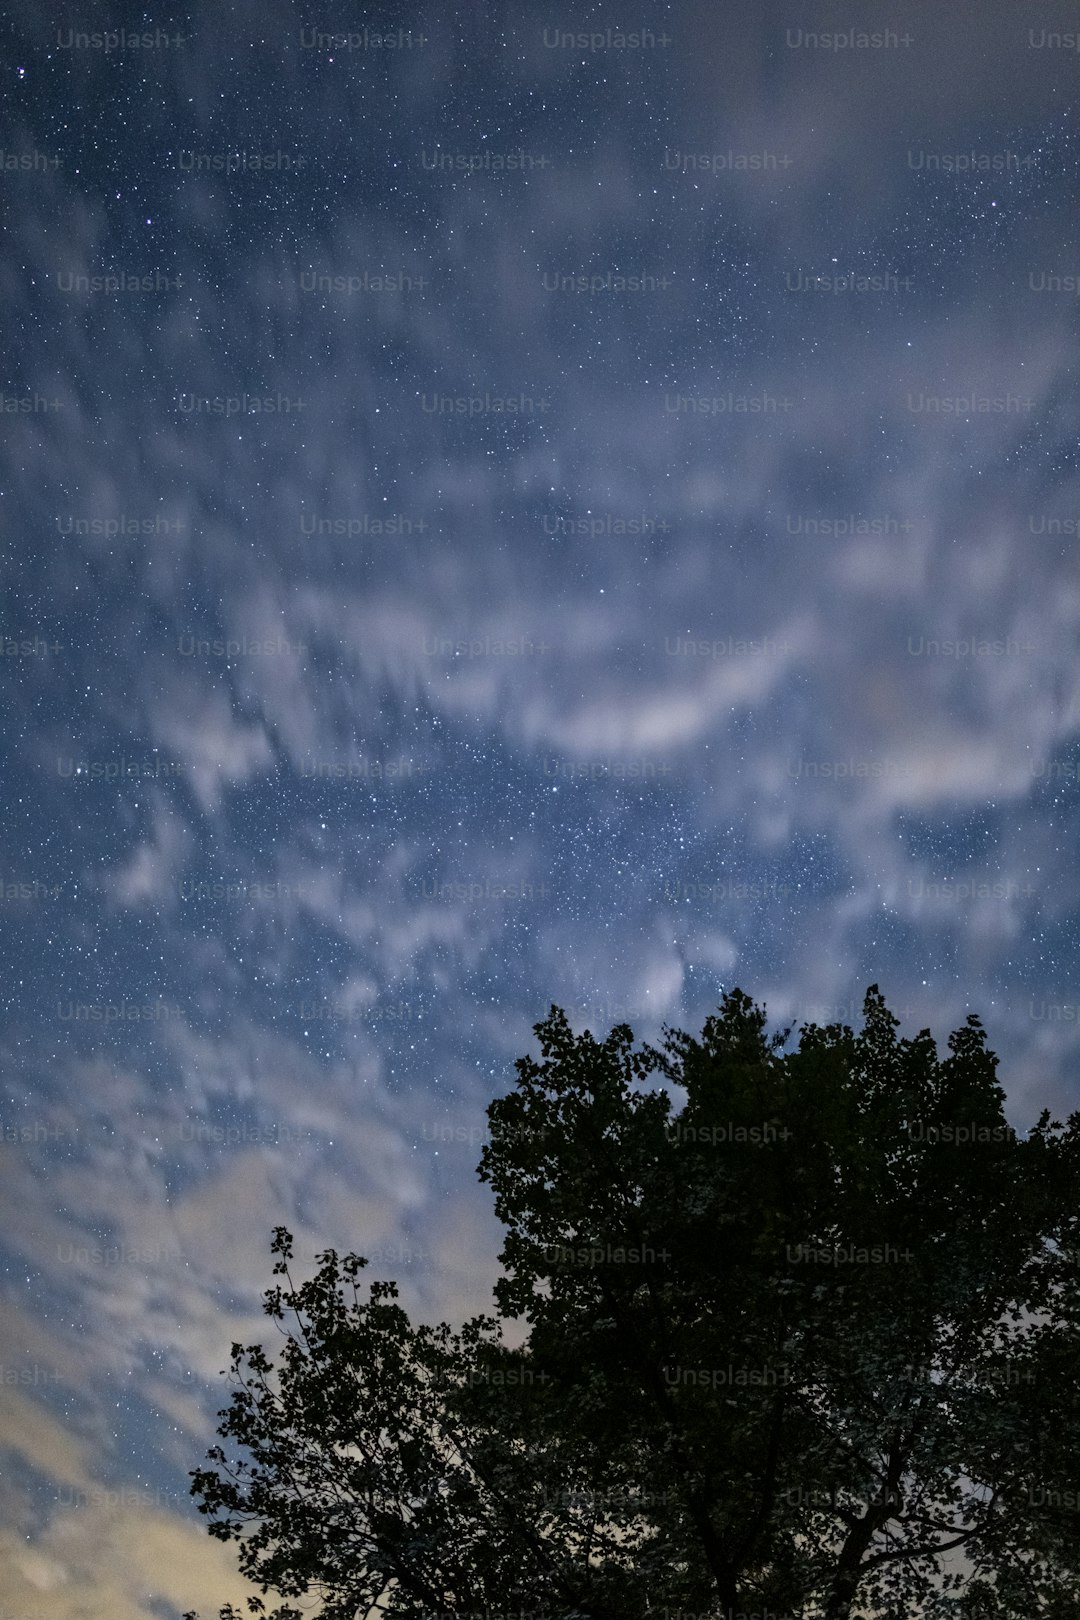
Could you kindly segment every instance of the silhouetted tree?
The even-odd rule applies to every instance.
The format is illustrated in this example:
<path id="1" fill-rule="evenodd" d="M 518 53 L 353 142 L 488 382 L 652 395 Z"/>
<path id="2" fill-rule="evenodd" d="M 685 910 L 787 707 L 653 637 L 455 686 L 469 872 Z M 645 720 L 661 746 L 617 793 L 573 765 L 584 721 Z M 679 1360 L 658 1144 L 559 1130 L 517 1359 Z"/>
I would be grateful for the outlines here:
<path id="1" fill-rule="evenodd" d="M 635 1050 L 626 1024 L 602 1042 L 574 1034 L 558 1007 L 537 1028 L 543 1062 L 520 1058 L 516 1088 L 488 1107 L 491 1135 L 479 1165 L 506 1230 L 498 1316 L 529 1323 L 520 1352 L 501 1345 L 499 1317 L 477 1317 L 462 1330 L 411 1326 L 389 1282 L 356 1287 L 363 1258 L 326 1252 L 314 1280 L 296 1288 L 289 1277 L 290 1235 L 277 1229 L 275 1270 L 288 1281 L 267 1294 L 267 1313 L 292 1326 L 275 1369 L 259 1347 L 233 1346 L 234 1395 L 218 1432 L 247 1452 L 234 1463 L 217 1447 L 191 1487 L 215 1537 L 238 1540 L 241 1568 L 268 1593 L 320 1597 L 327 1620 L 355 1620 L 380 1602 L 393 1617 L 550 1615 L 551 1620 L 665 1620 L 762 1614 L 823 1620 L 1075 1616 L 1080 1598 L 1080 1307 L 1078 1254 L 1080 1113 L 1063 1126 L 1044 1114 L 1024 1140 L 1011 1131 L 980 1021 L 971 1015 L 940 1060 L 928 1030 L 905 1041 L 875 985 L 867 992 L 861 1033 L 839 1024 L 767 1035 L 764 1012 L 735 989 L 698 1038 L 666 1030 L 663 1048 Z M 686 1095 L 641 1087 L 655 1073 Z"/>

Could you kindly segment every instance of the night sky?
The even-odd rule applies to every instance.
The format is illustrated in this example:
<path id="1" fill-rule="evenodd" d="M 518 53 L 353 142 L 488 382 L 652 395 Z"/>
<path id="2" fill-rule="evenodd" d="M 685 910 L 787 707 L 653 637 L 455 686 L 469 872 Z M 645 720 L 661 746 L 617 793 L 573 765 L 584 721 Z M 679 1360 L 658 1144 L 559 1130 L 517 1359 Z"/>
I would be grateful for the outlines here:
<path id="1" fill-rule="evenodd" d="M 2 25 L 3 363 L 0 367 L 2 1090 L 0 1094 L 0 1620 L 168 1620 L 242 1596 L 233 1553 L 210 1540 L 187 1495 L 224 1403 L 230 1342 L 264 1337 L 272 1226 L 290 1225 L 307 1275 L 320 1248 L 365 1252 L 415 1317 L 455 1321 L 489 1308 L 501 1232 L 476 1173 L 488 1099 L 506 1091 L 551 1002 L 598 1035 L 627 1020 L 640 1040 L 700 1025 L 734 984 L 767 1005 L 771 1022 L 859 1020 L 866 985 L 878 982 L 907 1035 L 984 1018 L 1016 1128 L 1077 1107 L 1080 764 L 1077 177 L 1080 59 L 1071 7 L 968 0 L 825 6 L 752 0 L 615 7 L 208 4 L 155 12 L 13 0 Z"/>

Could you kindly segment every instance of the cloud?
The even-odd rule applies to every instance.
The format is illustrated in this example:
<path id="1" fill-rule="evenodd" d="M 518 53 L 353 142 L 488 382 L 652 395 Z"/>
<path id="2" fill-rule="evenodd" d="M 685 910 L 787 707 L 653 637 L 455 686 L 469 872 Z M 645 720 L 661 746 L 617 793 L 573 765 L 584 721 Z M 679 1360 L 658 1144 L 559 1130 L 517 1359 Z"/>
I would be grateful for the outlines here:
<path id="1" fill-rule="evenodd" d="M 241 1579 L 236 1571 L 235 1553 L 209 1541 L 202 1522 L 189 1522 L 153 1507 L 125 1506 L 123 1495 L 113 1507 L 105 1491 L 89 1495 L 86 1506 L 56 1514 L 32 1547 L 9 1533 L 0 1533 L 0 1563 L 4 1567 L 6 1612 L 30 1620 L 83 1620 L 87 1614 L 108 1614 L 116 1620 L 159 1620 L 163 1604 L 175 1612 L 195 1606 L 203 1616 L 215 1615 L 220 1604 L 231 1601 L 239 1606 L 258 1589 Z"/>
<path id="2" fill-rule="evenodd" d="M 140 843 L 104 881 L 104 886 L 119 906 L 137 908 L 175 904 L 177 877 L 190 853 L 192 841 L 188 827 L 161 793 L 151 792 L 153 831 L 151 837 Z"/>
<path id="3" fill-rule="evenodd" d="M 225 788 L 245 783 L 258 771 L 269 768 L 274 756 L 265 728 L 260 724 L 247 724 L 236 719 L 224 692 L 208 691 L 193 679 L 179 679 L 171 687 L 167 697 L 155 703 L 150 716 L 151 733 L 156 743 L 185 768 L 193 793 L 203 812 L 212 815 L 219 809 Z"/>

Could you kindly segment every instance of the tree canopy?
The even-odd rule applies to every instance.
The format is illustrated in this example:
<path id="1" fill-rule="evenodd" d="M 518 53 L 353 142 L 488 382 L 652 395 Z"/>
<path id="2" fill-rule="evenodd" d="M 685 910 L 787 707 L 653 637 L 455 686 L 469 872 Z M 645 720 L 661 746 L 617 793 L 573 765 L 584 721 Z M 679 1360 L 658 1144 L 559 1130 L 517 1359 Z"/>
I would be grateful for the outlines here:
<path id="1" fill-rule="evenodd" d="M 300 1616 L 293 1599 L 319 1599 L 325 1620 L 353 1620 L 379 1609 L 400 1620 L 483 1616 L 487 1620 L 795 1620 L 1075 1617 L 1080 1603 L 1080 1320 L 1077 1264 L 1080 1113 L 1063 1125 L 1044 1112 L 1024 1138 L 1011 1129 L 981 1022 L 972 1014 L 940 1058 L 928 1029 L 907 1040 L 873 985 L 858 1034 L 841 1024 L 768 1034 L 765 1011 L 734 989 L 697 1037 L 666 1029 L 662 1048 L 636 1047 L 629 1026 L 576 1036 L 557 1006 L 536 1029 L 542 1060 L 518 1059 L 516 1087 L 488 1107 L 490 1137 L 478 1167 L 505 1230 L 494 1316 L 476 1317 L 460 1330 L 411 1324 L 390 1282 L 359 1287 L 363 1256 L 325 1251 L 311 1280 L 293 1284 L 291 1234 L 275 1231 L 276 1275 L 264 1307 L 286 1335 L 276 1367 L 260 1346 L 232 1346 L 233 1394 L 218 1431 L 241 1455 L 215 1447 L 191 1486 L 212 1536 L 237 1541 L 241 1570 L 284 1600 L 276 1620 Z M 520 1350 L 502 1342 L 503 1321 L 528 1324 Z"/>

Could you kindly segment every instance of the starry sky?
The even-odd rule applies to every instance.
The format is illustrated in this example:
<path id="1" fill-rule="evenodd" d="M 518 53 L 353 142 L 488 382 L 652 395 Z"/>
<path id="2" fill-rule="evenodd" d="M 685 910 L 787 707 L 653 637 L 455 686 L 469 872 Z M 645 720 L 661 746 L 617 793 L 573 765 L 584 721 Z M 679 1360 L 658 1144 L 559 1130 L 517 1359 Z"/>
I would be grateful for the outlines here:
<path id="1" fill-rule="evenodd" d="M 231 1553 L 208 1539 L 186 1491 L 213 1438 L 230 1342 L 264 1337 L 272 1226 L 289 1224 L 305 1268 L 321 1248 L 360 1249 L 417 1318 L 459 1321 L 490 1306 L 501 1233 L 475 1175 L 489 1098 L 506 1091 L 551 1002 L 598 1035 L 627 1020 L 640 1040 L 700 1024 L 736 983 L 767 1006 L 772 1023 L 858 1021 L 866 985 L 878 982 L 907 1034 L 984 1018 L 1016 1128 L 1076 1108 L 1080 679 L 1076 139 L 1080 54 L 1065 5 L 685 1 L 630 8 L 468 3 L 359 8 L 226 0 L 162 10 L 11 0 L 3 28 L 0 476 L 2 749 L 0 1223 L 0 1620 L 166 1620 L 243 1596 Z"/>

